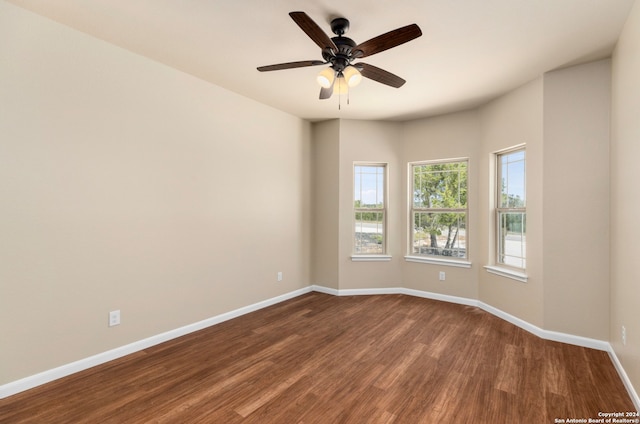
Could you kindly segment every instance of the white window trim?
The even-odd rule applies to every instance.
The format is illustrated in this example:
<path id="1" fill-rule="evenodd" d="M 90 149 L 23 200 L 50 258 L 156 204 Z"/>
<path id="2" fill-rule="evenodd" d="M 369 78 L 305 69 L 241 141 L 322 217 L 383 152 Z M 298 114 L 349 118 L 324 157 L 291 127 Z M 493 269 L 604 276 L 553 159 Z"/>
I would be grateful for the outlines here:
<path id="1" fill-rule="evenodd" d="M 493 222 L 494 228 L 492 237 L 494 245 L 492 247 L 493 252 L 491 262 L 494 265 L 487 265 L 484 267 L 488 272 L 522 282 L 527 282 L 528 277 L 526 273 L 526 268 L 511 269 L 508 265 L 498 262 L 499 253 L 498 236 L 499 227 L 498 218 L 498 204 L 498 196 L 500 196 L 500 191 L 497 187 L 499 174 L 498 169 L 499 165 L 498 156 L 522 150 L 526 152 L 526 143 L 522 143 L 508 148 L 493 152 L 494 164 L 494 173 L 492 185 L 493 185 L 494 196 L 493 213 L 494 217 Z M 526 215 L 526 205 L 523 211 Z M 525 183 L 525 191 L 526 189 L 526 182 Z M 525 161 L 525 167 L 527 166 Z"/>
<path id="2" fill-rule="evenodd" d="M 351 260 L 354 262 L 384 262 L 391 261 L 392 257 L 391 255 L 383 254 L 361 255 L 355 255 L 355 254 L 351 256 Z"/>
<path id="3" fill-rule="evenodd" d="M 528 281 L 528 275 L 522 272 L 516 271 L 508 268 L 497 266 L 489 265 L 484 266 L 487 272 L 504 277 L 508 278 L 525 283 L 529 282 Z"/>
<path id="4" fill-rule="evenodd" d="M 430 256 L 423 256 L 405 255 L 405 261 L 410 262 L 431 264 L 435 264 L 445 266 L 457 267 L 464 268 L 471 268 L 472 264 L 471 262 L 463 260 L 443 259 Z"/>

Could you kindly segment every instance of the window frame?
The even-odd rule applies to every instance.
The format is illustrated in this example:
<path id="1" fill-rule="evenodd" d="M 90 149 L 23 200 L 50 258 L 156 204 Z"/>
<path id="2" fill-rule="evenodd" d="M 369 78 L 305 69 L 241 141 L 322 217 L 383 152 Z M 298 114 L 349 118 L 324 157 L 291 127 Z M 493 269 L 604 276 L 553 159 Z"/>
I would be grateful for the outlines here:
<path id="1" fill-rule="evenodd" d="M 352 253 L 351 257 L 352 261 L 387 261 L 392 258 L 388 253 L 388 208 L 389 164 L 385 162 L 354 161 L 352 169 L 353 170 L 352 203 L 353 207 L 352 212 Z M 365 208 L 361 207 L 356 207 L 356 181 L 357 173 L 356 171 L 358 167 L 374 167 L 383 169 L 382 174 L 383 178 L 382 187 L 382 193 L 383 201 L 382 207 L 369 207 Z M 357 252 L 357 234 L 356 230 L 357 226 L 356 213 L 370 213 L 382 213 L 382 233 L 381 252 L 371 253 L 365 253 Z"/>
<path id="2" fill-rule="evenodd" d="M 526 238 L 526 218 L 527 218 L 526 207 L 527 180 L 526 176 L 527 164 L 526 145 L 522 144 L 509 148 L 494 153 L 495 161 L 495 195 L 493 207 L 494 221 L 495 228 L 494 233 L 494 267 L 499 268 L 505 268 L 506 274 L 511 274 L 519 280 L 526 282 L 527 257 L 526 256 L 526 239 L 522 243 L 524 246 L 522 259 L 524 267 L 520 267 L 506 263 L 501 259 L 503 255 L 501 251 L 502 227 L 500 220 L 502 215 L 508 213 L 517 213 L 523 215 L 524 228 L 521 232 Z M 524 184 L 524 206 L 518 207 L 505 207 L 501 204 L 502 188 L 502 157 L 519 152 L 524 152 L 524 168 L 523 172 Z"/>
<path id="3" fill-rule="evenodd" d="M 408 223 L 407 227 L 408 233 L 408 241 L 407 248 L 408 252 L 405 258 L 408 262 L 430 263 L 448 266 L 471 268 L 470 258 L 469 217 L 470 210 L 469 205 L 469 191 L 470 158 L 466 157 L 453 158 L 408 162 Z M 457 164 L 462 163 L 466 164 L 466 203 L 464 207 L 456 208 L 435 208 L 415 207 L 414 200 L 415 168 L 419 166 L 429 165 L 450 164 Z M 414 252 L 415 214 L 416 213 L 464 213 L 465 246 L 464 250 L 465 256 L 461 257 L 448 256 L 444 255 L 424 254 Z"/>

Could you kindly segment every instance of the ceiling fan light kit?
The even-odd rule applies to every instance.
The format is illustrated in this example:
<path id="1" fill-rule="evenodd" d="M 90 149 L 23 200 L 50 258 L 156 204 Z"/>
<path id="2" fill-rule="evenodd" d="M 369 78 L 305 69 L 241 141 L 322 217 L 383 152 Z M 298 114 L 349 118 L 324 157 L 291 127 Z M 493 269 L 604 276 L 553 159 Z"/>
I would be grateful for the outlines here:
<path id="1" fill-rule="evenodd" d="M 337 94 L 339 95 L 344 94 L 348 94 L 349 87 L 347 82 L 344 76 L 339 76 L 336 80 L 333 87 L 333 94 Z"/>
<path id="2" fill-rule="evenodd" d="M 317 81 L 320 86 L 324 88 L 328 88 L 332 86 L 334 82 L 335 78 L 335 72 L 330 66 L 319 73 L 317 77 Z"/>
<path id="3" fill-rule="evenodd" d="M 293 62 L 257 67 L 258 71 L 262 72 L 313 66 L 330 65 L 318 74 L 317 81 L 321 87 L 319 99 L 328 99 L 333 94 L 341 94 L 348 93 L 349 87 L 354 87 L 359 84 L 364 77 L 395 88 L 401 87 L 406 81 L 394 74 L 363 62 L 352 64 L 353 61 L 381 52 L 405 43 L 421 36 L 422 32 L 416 24 L 408 25 L 386 33 L 360 44 L 343 35 L 348 31 L 350 24 L 346 18 L 337 18 L 331 21 L 331 28 L 336 37 L 329 38 L 323 30 L 304 12 L 290 12 L 290 16 L 296 23 L 321 49 L 321 53 L 324 61 L 312 60 Z"/>
<path id="4" fill-rule="evenodd" d="M 346 81 L 349 87 L 355 87 L 360 83 L 362 79 L 362 75 L 358 69 L 354 65 L 349 65 L 344 69 L 343 74 Z"/>

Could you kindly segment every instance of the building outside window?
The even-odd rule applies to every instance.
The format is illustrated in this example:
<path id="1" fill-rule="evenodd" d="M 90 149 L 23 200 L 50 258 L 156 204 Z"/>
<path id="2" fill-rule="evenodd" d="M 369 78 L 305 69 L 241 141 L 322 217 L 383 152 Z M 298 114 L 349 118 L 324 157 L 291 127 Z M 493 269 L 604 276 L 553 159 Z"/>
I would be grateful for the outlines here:
<path id="1" fill-rule="evenodd" d="M 497 243 L 496 265 L 503 265 L 524 270 L 526 266 L 526 153 L 523 147 L 518 149 L 498 153 L 496 157 L 497 168 L 496 207 L 496 227 L 497 231 L 496 238 Z"/>
<path id="2" fill-rule="evenodd" d="M 468 159 L 452 159 L 439 161 L 420 162 L 410 164 L 412 198 L 410 205 L 410 255 L 414 255 L 430 257 L 446 257 L 446 259 L 466 259 L 468 255 L 467 247 L 468 243 L 467 223 L 468 217 Z"/>
<path id="3" fill-rule="evenodd" d="M 354 168 L 354 245 L 353 250 L 355 255 L 384 255 L 386 251 L 386 219 L 387 197 L 386 193 L 387 177 L 387 168 L 386 164 L 355 163 Z"/>

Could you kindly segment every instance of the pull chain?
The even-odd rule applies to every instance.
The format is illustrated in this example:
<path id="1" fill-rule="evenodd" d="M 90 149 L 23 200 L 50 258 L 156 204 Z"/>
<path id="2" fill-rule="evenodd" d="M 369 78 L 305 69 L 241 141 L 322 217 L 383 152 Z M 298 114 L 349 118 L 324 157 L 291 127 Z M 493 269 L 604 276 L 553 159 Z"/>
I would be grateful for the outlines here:
<path id="1" fill-rule="evenodd" d="M 339 110 L 341 110 L 341 99 L 342 95 L 341 82 L 341 78 L 338 78 L 338 90 L 339 106 Z"/>
<path id="2" fill-rule="evenodd" d="M 342 89 L 341 86 L 342 82 L 341 79 L 338 79 L 338 90 L 339 106 L 339 110 L 341 110 Z M 350 89 L 348 85 L 346 87 L 347 101 L 347 105 L 351 104 L 350 103 Z"/>

